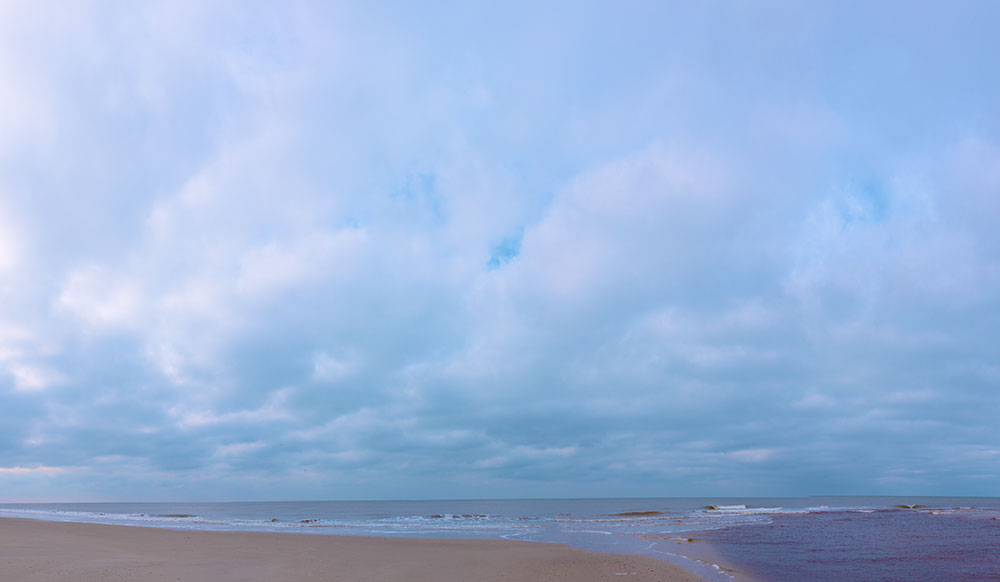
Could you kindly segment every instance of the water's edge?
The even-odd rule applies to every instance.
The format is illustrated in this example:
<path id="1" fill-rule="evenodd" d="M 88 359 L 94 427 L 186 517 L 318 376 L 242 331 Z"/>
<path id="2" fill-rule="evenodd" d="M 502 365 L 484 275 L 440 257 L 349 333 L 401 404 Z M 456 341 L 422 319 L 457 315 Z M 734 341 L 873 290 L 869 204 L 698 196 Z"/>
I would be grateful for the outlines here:
<path id="1" fill-rule="evenodd" d="M 890 524 L 912 513 L 930 516 L 972 513 L 980 517 L 1000 516 L 1000 498 L 884 497 L 812 497 L 808 498 L 678 499 L 590 499 L 291 502 L 163 503 L 82 503 L 0 504 L 0 517 L 17 517 L 56 521 L 214 531 L 248 531 L 386 537 L 501 539 L 562 543 L 590 551 L 651 556 L 683 567 L 711 582 L 736 582 L 750 578 L 738 575 L 741 550 L 775 524 L 809 535 L 811 525 L 823 520 L 838 524 L 841 515 L 849 517 L 843 523 L 853 527 L 850 516 L 880 515 L 880 524 Z"/>

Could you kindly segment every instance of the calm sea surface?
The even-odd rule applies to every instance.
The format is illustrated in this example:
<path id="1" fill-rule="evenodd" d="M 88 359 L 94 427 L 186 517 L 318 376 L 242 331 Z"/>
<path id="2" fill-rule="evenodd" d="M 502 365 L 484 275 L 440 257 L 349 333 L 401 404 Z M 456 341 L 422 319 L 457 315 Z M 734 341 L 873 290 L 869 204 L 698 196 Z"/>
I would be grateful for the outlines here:
<path id="1" fill-rule="evenodd" d="M 466 500 L 331 502 L 0 504 L 0 516 L 50 520 L 207 530 L 291 532 L 317 534 L 449 538 L 497 538 L 564 543 L 591 550 L 652 555 L 684 566 L 711 580 L 731 580 L 733 575 L 709 562 L 685 558 L 686 549 L 708 542 L 718 555 L 765 580 L 832 582 L 871 581 L 945 581 L 1000 580 L 1000 498 L 958 498 L 814 497 L 810 498 L 676 499 Z"/>

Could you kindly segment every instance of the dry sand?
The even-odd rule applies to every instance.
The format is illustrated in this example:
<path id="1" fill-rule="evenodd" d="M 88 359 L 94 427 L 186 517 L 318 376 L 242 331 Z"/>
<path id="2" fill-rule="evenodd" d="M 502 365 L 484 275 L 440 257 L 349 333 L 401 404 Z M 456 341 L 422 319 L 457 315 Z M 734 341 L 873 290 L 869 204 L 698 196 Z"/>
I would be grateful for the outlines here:
<path id="1" fill-rule="evenodd" d="M 494 540 L 458 540 L 379 538 L 297 534 L 185 531 L 123 526 L 49 522 L 0 518 L 0 580 L 24 582 L 109 582 L 114 581 L 159 582 L 196 581 L 293 582 L 487 582 L 546 581 L 696 582 L 701 579 L 677 566 L 648 557 L 595 553 L 555 544 Z"/>

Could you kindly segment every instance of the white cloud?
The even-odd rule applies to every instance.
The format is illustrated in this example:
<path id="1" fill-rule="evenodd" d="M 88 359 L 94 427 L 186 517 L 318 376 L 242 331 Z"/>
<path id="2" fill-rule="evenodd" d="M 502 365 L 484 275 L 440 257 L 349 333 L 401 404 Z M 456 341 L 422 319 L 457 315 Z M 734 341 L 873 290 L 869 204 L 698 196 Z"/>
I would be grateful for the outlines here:
<path id="1" fill-rule="evenodd" d="M 50 370 L 42 368 L 24 365 L 14 365 L 9 368 L 9 373 L 14 377 L 15 383 L 15 390 L 25 392 L 31 392 L 44 390 L 53 385 L 65 381 L 65 379 L 60 373 Z"/>
<path id="2" fill-rule="evenodd" d="M 0 159 L 14 152 L 45 145 L 53 136 L 57 126 L 48 88 L 40 71 L 34 70 L 30 60 L 24 59 L 24 53 L 34 48 L 34 40 L 24 32 L 41 27 L 38 16 L 27 4 L 10 2 L 0 4 L 0 86 L 5 87 L 0 93 Z"/>
<path id="3" fill-rule="evenodd" d="M 241 410 L 222 414 L 218 414 L 211 410 L 186 409 L 180 405 L 170 410 L 170 415 L 176 419 L 177 425 L 183 428 L 194 428 L 229 423 L 261 423 L 292 420 L 294 416 L 287 408 L 285 404 L 292 392 L 293 388 L 281 388 L 270 393 L 263 404 L 259 408 L 248 410 Z"/>
<path id="4" fill-rule="evenodd" d="M 266 443 L 260 442 L 251 442 L 247 443 L 238 443 L 219 446 L 215 451 L 214 456 L 223 458 L 230 457 L 239 457 L 254 453 L 266 446 Z"/>
<path id="5" fill-rule="evenodd" d="M 14 466 L 12 467 L 0 467 L 0 474 L 13 475 L 49 474 L 57 474 L 64 473 L 70 470 L 68 467 L 56 467 L 44 466 L 30 467 Z"/>
<path id="6" fill-rule="evenodd" d="M 142 292 L 136 282 L 125 277 L 117 276 L 98 266 L 91 265 L 76 270 L 70 274 L 64 288 L 57 301 L 57 305 L 92 325 L 129 328 L 140 326 L 143 322 L 139 319 L 142 314 L 143 304 Z"/>
<path id="7" fill-rule="evenodd" d="M 792 405 L 804 409 L 828 409 L 836 406 L 836 400 L 825 394 L 815 391 L 810 391 L 804 396 Z"/>
<path id="8" fill-rule="evenodd" d="M 328 382 L 335 382 L 342 381 L 351 377 L 358 367 L 355 357 L 337 358 L 324 353 L 320 353 L 315 356 L 313 360 L 313 377 L 318 380 Z"/>
<path id="9" fill-rule="evenodd" d="M 520 258 L 507 269 L 498 271 L 498 277 L 517 277 L 519 284 L 551 305 L 573 306 L 617 289 L 641 291 L 659 290 L 673 278 L 701 268 L 702 253 L 716 251 L 715 229 L 725 227 L 736 208 L 732 196 L 725 196 L 726 169 L 721 162 L 703 154 L 654 147 L 586 173 L 557 196 L 540 222 L 525 232 Z M 695 247 L 701 251 L 696 260 L 691 252 Z"/>
<path id="10" fill-rule="evenodd" d="M 552 447 L 544 448 L 528 446 L 517 446 L 501 455 L 479 460 L 475 464 L 478 468 L 489 469 L 495 469 L 519 462 L 534 462 L 575 456 L 580 450 L 576 447 Z"/>
<path id="11" fill-rule="evenodd" d="M 744 449 L 725 453 L 725 455 L 742 462 L 753 463 L 759 463 L 767 461 L 773 458 L 779 452 L 774 449 Z"/>
<path id="12" fill-rule="evenodd" d="M 316 282 L 328 278 L 349 278 L 357 271 L 370 240 L 365 230 L 345 229 L 337 232 L 319 232 L 307 234 L 292 240 L 286 246 L 273 242 L 248 250 L 241 259 L 235 287 L 238 292 L 253 297 L 272 295 L 293 286 Z"/>
<path id="13" fill-rule="evenodd" d="M 0 205 L 0 274 L 10 270 L 17 266 L 21 255 L 20 242 L 20 238 L 17 233 L 2 205 Z"/>

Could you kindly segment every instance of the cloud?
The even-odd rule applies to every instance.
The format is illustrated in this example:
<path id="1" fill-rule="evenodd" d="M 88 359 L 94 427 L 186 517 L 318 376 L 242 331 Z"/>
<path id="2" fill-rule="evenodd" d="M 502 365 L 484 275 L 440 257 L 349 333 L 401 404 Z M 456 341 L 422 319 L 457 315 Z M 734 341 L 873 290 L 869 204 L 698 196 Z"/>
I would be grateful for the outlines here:
<path id="1" fill-rule="evenodd" d="M 16 466 L 12 467 L 0 467 L 0 473 L 9 474 L 32 474 L 36 473 L 49 474 L 65 472 L 67 469 L 60 467 L 48 467 L 44 466 L 32 467 L 25 467 Z"/>
<path id="2" fill-rule="evenodd" d="M 0 272 L 8 271 L 16 267 L 20 257 L 18 236 L 10 220 L 5 214 L 4 209 L 0 206 Z"/>
<path id="3" fill-rule="evenodd" d="M 11 89 L 0 98 L 0 450 L 0 482 L 11 497 L 196 499 L 869 493 L 986 493 L 997 472 L 984 463 L 1000 446 L 994 434 L 1000 247 L 997 239 L 1000 137 L 996 132 L 994 39 L 970 23 L 990 21 L 993 6 L 894 8 L 764 6 L 720 16 L 712 6 L 629 5 L 611 15 L 579 7 L 443 10 L 320 4 L 215 6 L 171 2 L 129 7 L 83 4 L 59 19 L 16 4 L 1 7 L 0 82 Z"/>
<path id="4" fill-rule="evenodd" d="M 349 378 L 355 370 L 356 365 L 352 358 L 342 358 L 338 359 L 324 353 L 320 353 L 314 357 L 313 372 L 313 377 L 318 380 L 322 381 L 333 382 L 340 381 Z"/>

